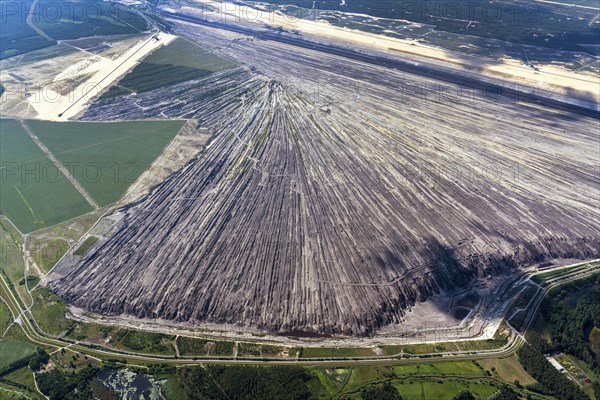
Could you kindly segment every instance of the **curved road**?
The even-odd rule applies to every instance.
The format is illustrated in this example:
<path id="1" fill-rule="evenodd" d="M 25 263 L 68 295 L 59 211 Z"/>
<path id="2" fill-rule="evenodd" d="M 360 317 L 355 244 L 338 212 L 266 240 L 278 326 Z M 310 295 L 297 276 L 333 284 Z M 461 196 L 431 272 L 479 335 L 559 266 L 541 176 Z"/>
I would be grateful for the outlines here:
<path id="1" fill-rule="evenodd" d="M 263 357 L 180 357 L 145 354 L 130 352 L 123 352 L 88 343 L 54 337 L 41 331 L 29 309 L 22 305 L 11 289 L 4 276 L 0 274 L 0 297 L 6 303 L 14 318 L 20 325 L 28 339 L 32 342 L 40 345 L 59 349 L 67 346 L 71 349 L 86 355 L 106 360 L 125 360 L 129 363 L 137 363 L 150 364 L 155 363 L 170 364 L 178 366 L 225 363 L 230 364 L 269 364 L 292 365 L 354 365 L 358 364 L 373 365 L 388 365 L 414 363 L 421 363 L 425 360 L 429 361 L 438 360 L 468 360 L 495 357 L 502 357 L 514 354 L 524 341 L 522 335 L 513 328 L 514 333 L 508 344 L 501 348 L 491 350 L 461 351 L 415 355 L 411 355 L 407 358 L 405 354 L 399 354 L 388 356 L 329 358 L 286 359 Z M 525 332 L 530 325 L 543 299 L 551 289 L 560 285 L 590 276 L 600 271 L 600 267 L 589 265 L 591 267 L 571 273 L 565 270 L 565 275 L 558 276 L 548 280 L 546 285 L 529 304 L 533 306 L 527 316 L 523 326 Z"/>

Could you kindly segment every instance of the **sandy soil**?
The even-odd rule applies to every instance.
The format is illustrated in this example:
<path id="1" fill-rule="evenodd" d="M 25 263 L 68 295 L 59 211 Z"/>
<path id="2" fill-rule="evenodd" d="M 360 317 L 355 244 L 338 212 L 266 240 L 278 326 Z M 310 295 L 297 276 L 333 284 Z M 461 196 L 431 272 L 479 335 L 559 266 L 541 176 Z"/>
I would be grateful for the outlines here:
<path id="1" fill-rule="evenodd" d="M 202 17 L 226 21 L 248 23 L 267 26 L 298 32 L 304 35 L 356 46 L 396 53 L 402 53 L 414 57 L 458 65 L 472 72 L 478 72 L 486 76 L 512 81 L 538 89 L 550 90 L 562 94 L 573 95 L 576 91 L 582 97 L 600 102 L 599 78 L 590 74 L 576 73 L 560 67 L 551 65 L 543 65 L 537 70 L 524 65 L 521 61 L 507 58 L 494 63 L 489 60 L 471 57 L 459 56 L 443 49 L 423 45 L 414 40 L 403 40 L 340 27 L 333 26 L 324 21 L 315 21 L 303 20 L 277 12 L 263 12 L 231 3 L 219 2 L 221 10 L 213 12 L 205 12 Z M 192 7 L 183 7 L 181 11 L 191 14 L 203 13 Z M 195 0 L 205 8 L 216 4 L 207 0 Z"/>
<path id="2" fill-rule="evenodd" d="M 146 172 L 139 177 L 135 184 L 130 187 L 127 192 L 119 202 L 122 205 L 132 203 L 142 198 L 174 172 L 182 167 L 200 152 L 210 139 L 211 135 L 207 130 L 197 127 L 198 123 L 194 120 L 189 120 L 182 128 L 178 134 L 162 153 L 154 162 Z"/>
<path id="3" fill-rule="evenodd" d="M 51 85 L 47 85 L 33 92 L 28 101 L 37 113 L 37 118 L 55 121 L 64 121 L 74 117 L 84 110 L 92 99 L 109 87 L 119 78 L 135 67 L 138 62 L 158 48 L 168 44 L 176 38 L 176 36 L 164 33 L 157 34 L 153 33 L 141 39 L 125 52 L 114 57 L 106 57 L 95 55 L 70 66 L 58 74 Z M 67 85 L 68 91 L 59 90 L 57 83 L 68 80 L 77 82 Z M 82 76 L 82 79 L 74 80 L 76 76 Z"/>
<path id="4" fill-rule="evenodd" d="M 97 70 L 96 62 L 103 59 L 114 59 L 125 53 L 142 40 L 146 39 L 148 34 L 114 36 L 97 38 L 98 42 L 103 41 L 109 44 L 107 48 L 94 54 L 80 48 L 75 44 L 60 43 L 58 45 L 28 53 L 24 56 L 17 56 L 0 61 L 0 80 L 6 89 L 0 100 L 0 114 L 11 117 L 28 119 L 37 118 L 37 114 L 31 103 L 35 99 L 31 96 L 44 88 L 50 88 L 57 92 L 68 95 L 70 89 L 75 87 L 90 78 L 91 73 Z"/>

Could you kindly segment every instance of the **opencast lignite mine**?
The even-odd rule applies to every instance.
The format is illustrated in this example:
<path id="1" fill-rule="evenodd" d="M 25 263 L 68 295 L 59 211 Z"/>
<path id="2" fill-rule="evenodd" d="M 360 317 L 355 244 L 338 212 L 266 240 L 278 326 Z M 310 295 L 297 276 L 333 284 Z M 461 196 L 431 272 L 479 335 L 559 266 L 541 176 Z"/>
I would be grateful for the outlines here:
<path id="1" fill-rule="evenodd" d="M 114 120 L 176 117 L 194 120 L 213 135 L 211 144 L 142 200 L 126 208 L 111 234 L 70 269 L 57 269 L 49 278 L 49 287 L 69 303 L 95 313 L 193 323 L 226 323 L 275 332 L 309 332 L 368 335 L 387 325 L 401 323 L 413 305 L 433 295 L 537 263 L 555 259 L 588 259 L 600 257 L 600 236 L 598 190 L 600 179 L 596 113 L 542 105 L 527 94 L 506 97 L 450 83 L 433 74 L 429 76 L 394 67 L 392 61 L 406 62 L 401 54 L 385 53 L 389 63 L 373 62 L 318 48 L 197 24 L 174 16 L 167 19 L 177 35 L 213 48 L 238 66 L 199 79 L 128 96 L 99 100 L 86 109 L 83 120 Z M 471 80 L 469 70 L 455 71 Z M 533 93 L 543 99 L 544 91 Z"/>

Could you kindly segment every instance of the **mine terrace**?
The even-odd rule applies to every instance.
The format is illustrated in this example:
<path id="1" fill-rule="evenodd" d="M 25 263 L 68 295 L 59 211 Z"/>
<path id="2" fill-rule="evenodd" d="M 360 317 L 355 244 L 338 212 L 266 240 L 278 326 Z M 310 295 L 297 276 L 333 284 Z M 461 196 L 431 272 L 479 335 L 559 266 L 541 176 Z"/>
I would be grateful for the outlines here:
<path id="1" fill-rule="evenodd" d="M 133 95 L 108 91 L 80 114 L 83 120 L 102 121 L 162 118 L 193 119 L 214 136 L 207 148 L 143 199 L 114 215 L 112 230 L 81 259 L 70 259 L 55 268 L 47 279 L 49 287 L 82 314 L 92 312 L 123 321 L 154 322 L 175 326 L 243 327 L 254 331 L 358 335 L 401 332 L 403 323 L 420 323 L 438 309 L 441 324 L 458 325 L 465 313 L 451 307 L 453 296 L 469 288 L 482 302 L 469 313 L 478 333 L 495 326 L 505 309 L 485 303 L 518 272 L 546 261 L 565 262 L 599 257 L 598 172 L 597 121 L 597 94 L 589 91 L 591 81 L 566 72 L 560 75 L 506 63 L 491 63 L 387 38 L 377 39 L 332 26 L 302 21 L 215 18 L 190 5 L 173 3 L 152 12 L 171 26 L 173 35 L 204 46 L 231 62 L 231 66 L 194 79 L 161 85 L 159 81 Z M 118 85 L 134 88 L 136 79 L 125 76 Z"/>

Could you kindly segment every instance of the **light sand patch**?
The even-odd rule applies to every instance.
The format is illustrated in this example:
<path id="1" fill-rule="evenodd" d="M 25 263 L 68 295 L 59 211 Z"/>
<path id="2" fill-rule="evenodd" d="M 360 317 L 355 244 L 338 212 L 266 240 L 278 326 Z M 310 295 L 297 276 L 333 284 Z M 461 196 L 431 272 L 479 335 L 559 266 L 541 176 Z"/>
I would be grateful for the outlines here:
<path id="1" fill-rule="evenodd" d="M 0 81 L 6 89 L 0 99 L 0 115 L 8 117 L 31 119 L 37 118 L 37 113 L 31 105 L 30 98 L 34 93 L 42 88 L 66 95 L 74 88 L 86 81 L 98 70 L 93 60 L 114 59 L 130 50 L 136 43 L 147 38 L 148 34 L 123 35 L 116 38 L 111 37 L 106 39 L 108 47 L 95 56 L 87 52 L 62 43 L 47 49 L 38 50 L 27 54 L 0 61 Z"/>
<path id="2" fill-rule="evenodd" d="M 333 26 L 324 21 L 313 21 L 300 19 L 278 12 L 268 12 L 251 9 L 247 6 L 220 2 L 220 10 L 206 11 L 216 4 L 207 0 L 195 0 L 203 6 L 198 8 L 182 7 L 181 12 L 212 20 L 250 24 L 260 26 L 267 25 L 274 28 L 282 28 L 286 30 L 299 32 L 304 36 L 319 38 L 338 43 L 395 53 L 401 53 L 411 57 L 424 58 L 429 61 L 449 63 L 489 77 L 518 83 L 534 89 L 548 90 L 563 95 L 577 95 L 600 102 L 599 80 L 597 76 L 584 73 L 578 73 L 553 65 L 541 65 L 537 70 L 525 65 L 521 61 L 507 58 L 503 60 L 488 60 L 480 58 L 459 56 L 443 49 L 424 45 L 415 40 L 403 40 L 351 29 Z"/>
<path id="3" fill-rule="evenodd" d="M 146 172 L 139 177 L 135 184 L 130 187 L 127 192 L 119 202 L 120 206 L 137 201 L 147 194 L 156 186 L 162 182 L 170 175 L 190 161 L 194 157 L 198 154 L 209 141 L 211 136 L 208 130 L 198 127 L 198 121 L 193 120 L 189 120 L 182 128 L 178 134 L 169 145 L 165 148 L 163 152 L 154 162 Z"/>
<path id="4" fill-rule="evenodd" d="M 69 67 L 57 75 L 53 82 L 55 86 L 57 82 L 85 74 L 89 75 L 86 80 L 79 81 L 68 90 L 61 90 L 60 94 L 52 85 L 46 85 L 33 92 L 28 101 L 37 113 L 37 118 L 55 121 L 64 121 L 74 117 L 86 109 L 91 100 L 108 88 L 122 76 L 132 69 L 145 57 L 157 49 L 168 44 L 176 38 L 176 36 L 160 32 L 145 36 L 126 51 L 114 58 L 93 56 L 74 65 Z"/>

